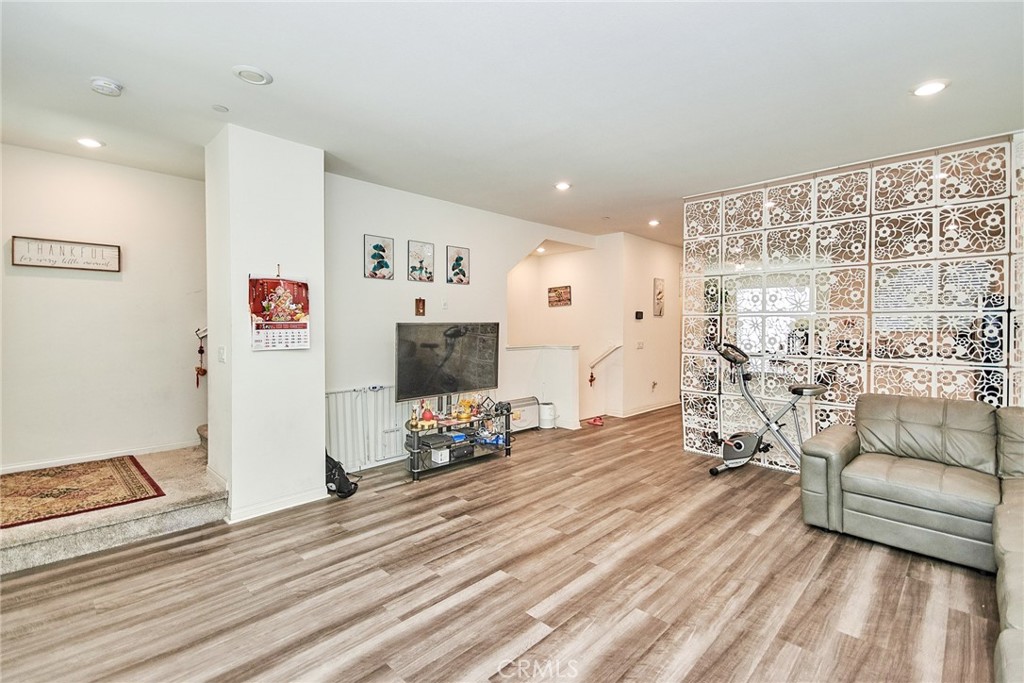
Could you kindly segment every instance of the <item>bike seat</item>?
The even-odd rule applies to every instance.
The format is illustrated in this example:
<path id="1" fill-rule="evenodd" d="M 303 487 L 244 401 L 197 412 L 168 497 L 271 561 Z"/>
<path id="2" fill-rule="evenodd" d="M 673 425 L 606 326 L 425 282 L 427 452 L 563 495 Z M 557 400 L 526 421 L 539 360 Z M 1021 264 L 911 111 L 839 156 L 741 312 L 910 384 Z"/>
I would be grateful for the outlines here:
<path id="1" fill-rule="evenodd" d="M 789 389 L 792 394 L 799 396 L 817 396 L 825 393 L 827 389 L 825 386 L 817 384 L 796 384 L 790 386 Z"/>

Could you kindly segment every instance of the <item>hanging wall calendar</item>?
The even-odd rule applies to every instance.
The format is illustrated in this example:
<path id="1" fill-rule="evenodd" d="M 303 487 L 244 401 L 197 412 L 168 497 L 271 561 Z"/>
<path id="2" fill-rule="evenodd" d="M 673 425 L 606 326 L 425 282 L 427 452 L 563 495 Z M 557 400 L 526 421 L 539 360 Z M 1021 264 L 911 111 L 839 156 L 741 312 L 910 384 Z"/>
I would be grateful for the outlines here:
<path id="1" fill-rule="evenodd" d="M 278 277 L 266 278 L 249 277 L 249 296 L 252 350 L 285 350 L 310 348 L 308 282 L 284 279 Z"/>

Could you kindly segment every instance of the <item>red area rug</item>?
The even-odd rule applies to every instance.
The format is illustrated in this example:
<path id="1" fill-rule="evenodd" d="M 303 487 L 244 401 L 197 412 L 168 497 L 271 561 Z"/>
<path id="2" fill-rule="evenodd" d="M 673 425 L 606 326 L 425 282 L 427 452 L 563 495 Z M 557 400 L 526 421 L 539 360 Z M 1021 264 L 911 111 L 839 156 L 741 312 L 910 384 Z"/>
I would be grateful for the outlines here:
<path id="1" fill-rule="evenodd" d="M 0 529 L 117 506 L 163 496 L 162 490 L 133 456 L 122 456 L 116 458 L 0 475 Z"/>

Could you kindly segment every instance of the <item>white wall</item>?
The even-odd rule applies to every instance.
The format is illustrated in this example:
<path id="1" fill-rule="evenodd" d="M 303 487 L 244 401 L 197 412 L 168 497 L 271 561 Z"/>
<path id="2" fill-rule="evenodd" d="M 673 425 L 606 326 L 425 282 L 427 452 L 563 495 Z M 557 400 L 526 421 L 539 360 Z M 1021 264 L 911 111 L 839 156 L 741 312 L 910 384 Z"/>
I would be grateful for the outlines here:
<path id="1" fill-rule="evenodd" d="M 497 321 L 500 325 L 500 347 L 504 358 L 510 327 L 507 315 L 506 293 L 508 272 L 546 238 L 592 246 L 594 237 L 497 214 L 327 173 L 325 181 L 326 261 L 327 390 L 332 391 L 394 383 L 394 331 L 396 322 Z M 394 238 L 394 280 L 376 280 L 363 277 L 363 234 Z M 434 243 L 436 276 L 433 284 L 407 280 L 407 243 L 409 239 Z M 470 248 L 470 285 L 449 284 L 443 279 L 446 244 Z M 509 365 L 499 360 L 499 398 L 517 398 L 503 395 L 502 388 L 508 381 Z M 426 299 L 426 316 L 414 316 L 415 298 Z"/>
<path id="2" fill-rule="evenodd" d="M 623 401 L 623 415 L 632 415 L 679 402 L 681 305 L 679 287 L 682 252 L 680 248 L 648 240 L 629 234 L 623 234 L 624 269 L 622 285 L 624 302 L 623 337 L 624 344 Z M 653 316 L 653 281 L 655 277 L 663 279 L 665 284 L 664 315 L 660 317 Z M 643 311 L 643 320 L 635 320 L 635 311 Z"/>
<path id="3" fill-rule="evenodd" d="M 680 305 L 678 300 L 680 249 L 621 232 L 596 238 L 595 249 L 532 257 L 517 266 L 509 276 L 509 311 L 513 345 L 579 345 L 579 374 L 580 414 L 583 419 L 597 415 L 627 416 L 678 402 Z M 569 284 L 572 295 L 572 306 L 548 307 L 547 288 Z M 664 278 L 666 289 L 665 316 L 653 318 L 653 277 Z M 595 383 L 589 384 L 590 364 L 608 349 L 620 343 L 624 346 L 594 367 Z M 644 320 L 634 320 L 637 309 L 644 312 Z M 653 392 L 651 382 L 658 382 Z M 644 349 L 636 348 L 643 341 Z"/>
<path id="4" fill-rule="evenodd" d="M 3 415 L 2 466 L 5 472 L 122 454 L 158 451 L 199 443 L 195 428 L 206 421 L 206 386 L 196 389 L 194 367 L 198 363 L 196 329 L 206 324 L 204 221 L 204 191 L 202 182 L 18 147 L 3 145 L 3 305 L 2 339 Z M 121 247 L 122 272 L 112 273 L 11 266 L 11 235 L 115 244 Z"/>
<path id="5" fill-rule="evenodd" d="M 210 249 L 209 276 L 218 284 L 210 288 L 211 404 L 209 466 L 229 483 L 229 521 L 235 521 L 324 497 L 323 458 L 325 447 L 324 381 L 325 371 L 324 185 L 323 151 L 235 126 L 226 126 L 207 148 L 207 190 L 211 207 L 208 229 Z M 306 281 L 309 286 L 310 348 L 284 351 L 252 351 L 248 291 L 248 276 L 275 276 L 279 264 L 281 277 Z"/>

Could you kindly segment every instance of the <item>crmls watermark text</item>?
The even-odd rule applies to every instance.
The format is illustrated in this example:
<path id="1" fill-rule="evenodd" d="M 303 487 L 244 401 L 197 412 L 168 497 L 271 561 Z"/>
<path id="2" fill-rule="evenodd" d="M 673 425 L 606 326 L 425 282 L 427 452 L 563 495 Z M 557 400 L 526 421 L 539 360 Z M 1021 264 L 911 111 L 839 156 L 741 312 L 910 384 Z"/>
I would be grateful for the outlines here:
<path id="1" fill-rule="evenodd" d="M 577 660 L 547 660 L 539 661 L 527 659 L 519 659 L 517 660 L 504 660 L 498 671 L 499 676 L 504 679 L 530 679 L 534 678 L 555 679 L 575 679 L 579 673 L 579 668 Z"/>

